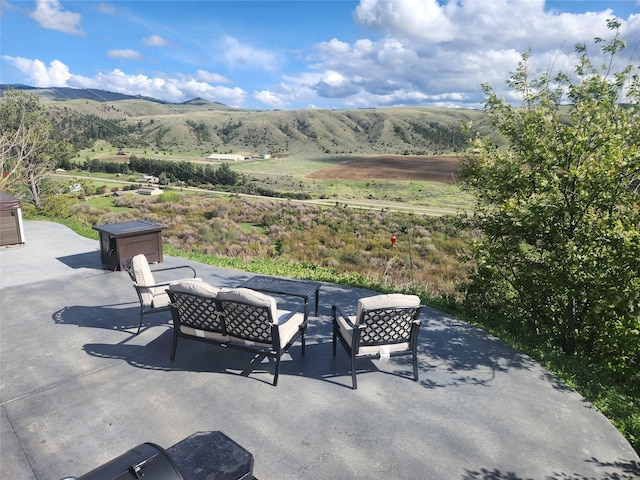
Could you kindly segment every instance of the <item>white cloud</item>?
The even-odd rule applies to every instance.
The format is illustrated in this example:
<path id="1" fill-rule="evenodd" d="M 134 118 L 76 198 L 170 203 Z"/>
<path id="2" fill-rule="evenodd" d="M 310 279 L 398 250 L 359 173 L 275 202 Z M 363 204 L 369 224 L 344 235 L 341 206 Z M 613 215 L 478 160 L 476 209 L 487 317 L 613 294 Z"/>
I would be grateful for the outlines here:
<path id="1" fill-rule="evenodd" d="M 324 43 L 325 46 L 328 51 L 338 53 L 345 53 L 349 51 L 349 44 L 338 40 L 334 38 L 328 42 Z"/>
<path id="2" fill-rule="evenodd" d="M 32 85 L 38 87 L 61 86 L 66 86 L 69 79 L 72 77 L 67 66 L 58 60 L 54 60 L 50 62 L 48 67 L 41 61 L 37 59 L 30 59 L 19 57 L 2 56 L 2 59 L 12 64 L 27 76 Z"/>
<path id="3" fill-rule="evenodd" d="M 154 77 L 139 74 L 137 75 L 127 74 L 121 70 L 116 69 L 109 72 L 97 74 L 91 81 L 91 88 L 98 88 L 134 95 L 138 94 L 171 102 L 180 103 L 198 97 L 232 106 L 241 106 L 244 102 L 246 94 L 241 88 L 214 87 L 206 83 L 190 78 L 166 78 L 158 76 Z"/>
<path id="4" fill-rule="evenodd" d="M 409 36 L 426 39 L 432 41 L 449 41 L 456 37 L 456 28 L 436 0 L 409 0 L 399 1 L 377 0 L 362 0 L 355 11 L 355 19 L 363 25 L 370 26 L 385 31 L 402 31 Z"/>
<path id="5" fill-rule="evenodd" d="M 231 83 L 231 80 L 222 75 L 215 73 L 210 72 L 200 69 L 198 69 L 196 73 L 196 78 L 201 81 L 209 83 Z"/>
<path id="6" fill-rule="evenodd" d="M 621 34 L 623 38 L 625 38 L 630 46 L 640 45 L 640 13 L 630 16 L 627 20 L 621 27 Z M 637 51 L 635 59 L 638 63 L 638 55 Z M 640 7 L 640 0 L 638 0 L 638 4 Z"/>
<path id="7" fill-rule="evenodd" d="M 131 60 L 136 60 L 141 58 L 141 54 L 137 51 L 132 49 L 121 49 L 119 50 L 108 50 L 107 55 L 111 58 L 119 58 Z"/>
<path id="8" fill-rule="evenodd" d="M 306 99 L 308 103 L 319 104 L 322 100 L 329 105 L 380 106 L 393 104 L 456 105 L 477 108 L 482 105 L 483 97 L 480 85 L 486 82 L 501 92 L 510 74 L 515 70 L 523 52 L 531 49 L 530 64 L 534 77 L 546 71 L 554 74 L 560 71 L 572 73 L 577 60 L 573 45 L 583 42 L 592 47 L 594 37 L 611 38 L 612 34 L 606 27 L 606 20 L 612 17 L 611 9 L 583 14 L 560 13 L 545 10 L 545 0 L 494 0 L 490 1 L 460 0 L 440 4 L 435 0 L 361 0 L 354 13 L 355 20 L 362 26 L 375 29 L 383 35 L 378 39 L 363 38 L 350 44 L 335 38 L 313 46 L 309 68 L 316 76 L 310 76 L 308 72 L 288 77 L 285 81 L 293 88 L 305 87 L 305 91 L 317 95 Z M 640 15 L 632 15 L 622 25 L 621 32 L 633 46 L 640 42 Z M 281 86 L 270 93 L 284 98 L 291 95 Z M 624 62 L 632 61 L 629 51 L 619 59 Z M 593 49 L 592 54 L 597 65 L 598 50 Z"/>
<path id="9" fill-rule="evenodd" d="M 221 86 L 213 86 L 208 83 L 196 78 L 183 76 L 172 78 L 158 75 L 153 77 L 139 74 L 128 74 L 119 69 L 100 73 L 92 77 L 71 74 L 69 68 L 63 63 L 57 60 L 52 61 L 48 67 L 40 60 L 17 57 L 3 56 L 3 60 L 13 65 L 25 75 L 34 86 L 41 87 L 63 87 L 99 89 L 131 95 L 141 95 L 172 102 L 179 103 L 198 97 L 236 107 L 243 106 L 246 100 L 246 92 L 239 87 L 232 88 Z"/>
<path id="10" fill-rule="evenodd" d="M 13 63 L 41 85 L 52 83 L 109 89 L 179 102 L 198 96 L 230 105 L 242 106 L 247 100 L 274 108 L 297 108 L 311 105 L 326 108 L 374 107 L 400 104 L 481 107 L 484 98 L 480 85 L 486 82 L 510 100 L 514 98 L 505 86 L 505 81 L 516 68 L 522 52 L 531 50 L 530 64 L 533 77 L 542 73 L 573 72 L 577 59 L 574 49 L 576 43 L 587 43 L 594 64 L 599 65 L 598 47 L 593 45 L 594 37 L 611 38 L 612 34 L 606 27 L 607 19 L 613 17 L 611 9 L 580 14 L 566 13 L 550 10 L 544 0 L 361 0 L 354 12 L 354 19 L 365 31 L 361 38 L 347 42 L 337 37 L 292 52 L 291 65 L 307 62 L 297 73 L 284 72 L 287 59 L 278 52 L 248 44 L 232 36 L 181 36 L 158 25 L 143 24 L 148 32 L 170 32 L 167 38 L 191 39 L 193 48 L 171 49 L 163 59 L 189 64 L 194 74 L 175 73 L 171 74 L 131 75 L 119 70 L 104 72 L 91 78 L 73 75 L 63 63 L 46 65 L 38 60 L 14 59 Z M 640 13 L 623 18 L 620 33 L 631 47 L 618 57 L 621 64 L 638 64 L 640 37 Z M 227 76 L 200 68 L 209 65 L 219 71 L 252 70 L 243 77 L 249 81 L 268 79 L 279 73 L 282 78 L 269 85 L 252 85 L 245 90 L 220 85 L 233 83 Z M 109 56 L 134 60 L 143 58 L 137 50 L 111 50 Z M 68 14 L 56 0 L 39 1 L 38 9 Z M 153 34 L 142 39 L 147 47 L 169 45 L 165 37 Z M 113 11 L 107 4 L 99 4 L 102 11 Z"/>
<path id="11" fill-rule="evenodd" d="M 148 37 L 145 37 L 143 40 L 144 45 L 152 47 L 161 47 L 166 45 L 169 43 L 164 38 L 158 35 L 152 35 Z"/>
<path id="12" fill-rule="evenodd" d="M 613 9 L 576 14 L 545 11 L 546 0 L 493 0 L 489 1 L 467 0 L 451 1 L 442 5 L 436 0 L 362 0 L 354 13 L 356 21 L 365 26 L 375 27 L 389 37 L 407 39 L 423 46 L 447 45 L 455 49 L 463 47 L 502 48 L 507 45 L 520 51 L 528 49 L 547 49 L 565 44 L 571 47 L 578 42 L 590 42 L 593 37 L 606 30 L 606 19 L 613 17 Z"/>
<path id="13" fill-rule="evenodd" d="M 43 28 L 60 31 L 60 32 L 78 35 L 84 35 L 83 31 L 77 27 L 81 19 L 80 14 L 64 10 L 57 0 L 36 0 L 36 9 L 29 15 L 43 27 Z"/>
<path id="14" fill-rule="evenodd" d="M 276 55 L 268 50 L 260 49 L 247 45 L 241 43 L 236 39 L 228 35 L 224 40 L 223 47 L 225 50 L 223 56 L 229 67 L 254 68 L 267 71 L 271 71 L 276 69 L 280 63 Z"/>
<path id="15" fill-rule="evenodd" d="M 283 81 L 272 90 L 253 91 L 253 98 L 266 105 L 272 108 L 278 108 L 282 109 L 294 106 L 304 105 L 309 108 L 317 108 L 312 102 L 319 99 L 314 86 L 322 79 L 320 74 L 307 72 L 294 76 L 283 75 Z"/>
<path id="16" fill-rule="evenodd" d="M 116 9 L 113 7 L 105 3 L 101 2 L 97 5 L 96 9 L 98 12 L 106 14 L 113 15 L 116 13 Z"/>
<path id="17" fill-rule="evenodd" d="M 288 107 L 290 104 L 280 96 L 268 90 L 261 91 L 254 91 L 253 97 L 260 102 L 273 108 L 280 109 Z"/>

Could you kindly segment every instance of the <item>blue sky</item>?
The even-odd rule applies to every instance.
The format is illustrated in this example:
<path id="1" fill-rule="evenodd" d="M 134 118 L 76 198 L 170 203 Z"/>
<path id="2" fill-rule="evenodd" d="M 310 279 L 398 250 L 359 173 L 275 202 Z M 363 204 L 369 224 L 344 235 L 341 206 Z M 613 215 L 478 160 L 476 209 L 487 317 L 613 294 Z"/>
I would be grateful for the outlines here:
<path id="1" fill-rule="evenodd" d="M 538 72 L 549 70 L 571 72 L 575 63 L 574 44 L 581 42 L 593 45 L 594 37 L 610 38 L 605 21 L 615 16 L 622 20 L 621 32 L 629 47 L 619 61 L 640 65 L 640 0 L 605 1 L 497 0 L 429 0 L 163 1 L 128 1 L 0 0 L 0 83 L 52 87 L 61 86 L 107 90 L 134 95 L 143 95 L 177 103 L 200 97 L 232 106 L 252 109 L 373 108 L 408 105 L 478 108 L 482 107 L 481 83 L 488 83 L 500 91 L 524 51 L 531 49 L 531 67 Z"/>

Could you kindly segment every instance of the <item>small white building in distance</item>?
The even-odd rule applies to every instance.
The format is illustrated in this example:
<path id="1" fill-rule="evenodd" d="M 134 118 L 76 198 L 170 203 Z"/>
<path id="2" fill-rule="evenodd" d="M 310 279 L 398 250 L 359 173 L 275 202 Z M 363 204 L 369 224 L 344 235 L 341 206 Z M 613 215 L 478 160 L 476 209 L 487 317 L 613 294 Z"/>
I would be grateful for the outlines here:
<path id="1" fill-rule="evenodd" d="M 144 181 L 148 183 L 157 184 L 159 183 L 159 178 L 151 175 L 144 175 L 140 177 L 139 181 Z"/>
<path id="2" fill-rule="evenodd" d="M 149 195 L 153 196 L 162 194 L 163 192 L 164 191 L 156 187 L 150 186 L 143 186 L 138 189 L 137 192 L 140 195 Z"/>
<path id="3" fill-rule="evenodd" d="M 219 154 L 215 153 L 215 154 L 210 155 L 206 158 L 210 160 L 229 161 L 240 161 L 245 159 L 246 158 L 242 155 L 232 154 Z"/>

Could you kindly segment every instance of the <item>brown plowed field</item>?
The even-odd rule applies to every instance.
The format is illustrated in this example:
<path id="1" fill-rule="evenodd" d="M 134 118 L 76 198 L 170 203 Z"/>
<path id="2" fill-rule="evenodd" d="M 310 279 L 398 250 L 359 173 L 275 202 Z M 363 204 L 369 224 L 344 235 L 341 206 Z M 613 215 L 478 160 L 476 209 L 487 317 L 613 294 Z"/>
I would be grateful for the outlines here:
<path id="1" fill-rule="evenodd" d="M 349 161 L 324 168 L 307 175 L 307 178 L 322 180 L 330 180 L 334 179 L 345 180 L 400 180 L 431 181 L 445 183 L 455 183 L 459 177 L 460 161 L 457 156 L 416 156 L 382 155 Z"/>

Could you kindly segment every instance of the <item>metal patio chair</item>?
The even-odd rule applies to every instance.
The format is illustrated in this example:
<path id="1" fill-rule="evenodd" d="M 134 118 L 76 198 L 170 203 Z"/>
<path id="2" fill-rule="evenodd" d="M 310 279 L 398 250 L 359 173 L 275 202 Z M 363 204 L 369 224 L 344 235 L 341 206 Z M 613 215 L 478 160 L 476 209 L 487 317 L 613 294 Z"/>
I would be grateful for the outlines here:
<path id="1" fill-rule="evenodd" d="M 163 272 L 181 269 L 190 269 L 193 275 L 190 279 L 192 280 L 196 278 L 196 272 L 194 268 L 184 265 L 172 267 L 158 268 L 152 271 L 144 254 L 139 254 L 134 256 L 126 258 L 122 260 L 122 267 L 126 270 L 133 282 L 134 287 L 138 296 L 140 304 L 140 318 L 138 328 L 136 335 L 140 332 L 144 316 L 150 314 L 169 310 L 170 299 L 166 291 L 167 286 L 175 282 L 181 282 L 188 279 L 183 278 L 167 282 L 157 283 L 153 274 L 159 272 Z"/>
<path id="2" fill-rule="evenodd" d="M 337 305 L 332 305 L 333 337 L 333 355 L 336 356 L 336 347 L 338 340 L 351 359 L 352 388 L 357 390 L 356 369 L 356 359 L 378 357 L 385 359 L 392 357 L 408 355 L 412 356 L 413 372 L 414 381 L 418 381 L 417 349 L 420 321 L 419 317 L 422 307 L 419 297 L 414 295 L 394 294 L 388 294 L 362 298 L 358 300 L 356 316 L 349 316 Z"/>

